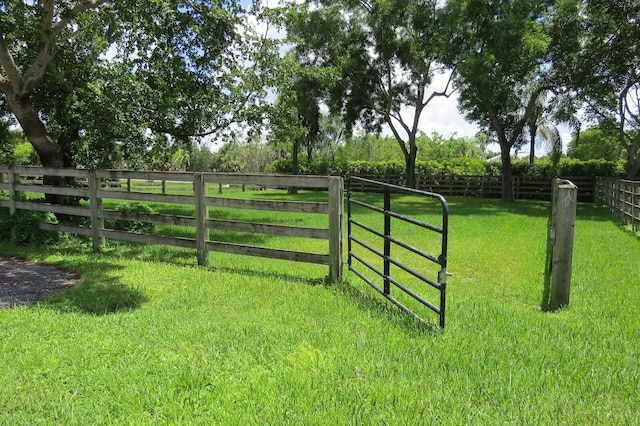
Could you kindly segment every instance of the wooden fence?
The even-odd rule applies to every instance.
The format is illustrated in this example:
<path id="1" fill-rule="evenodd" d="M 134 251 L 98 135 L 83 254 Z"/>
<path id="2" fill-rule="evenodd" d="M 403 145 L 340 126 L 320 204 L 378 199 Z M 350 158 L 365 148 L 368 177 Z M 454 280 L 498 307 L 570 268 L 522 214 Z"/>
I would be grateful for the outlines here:
<path id="1" fill-rule="evenodd" d="M 146 172 L 107 170 L 58 169 L 33 167 L 0 167 L 0 194 L 4 192 L 8 196 L 0 197 L 0 207 L 8 207 L 11 216 L 18 210 L 49 212 L 89 219 L 86 226 L 42 223 L 41 229 L 91 236 L 96 252 L 104 243 L 105 238 L 153 244 L 159 244 L 196 249 L 198 265 L 208 264 L 209 252 L 213 251 L 328 265 L 330 279 L 336 281 L 343 277 L 343 179 L 338 177 L 197 173 Z M 247 233 L 318 239 L 327 241 L 327 250 L 322 253 L 296 251 L 210 240 L 210 229 Z M 328 227 L 316 228 L 215 218 L 210 218 L 209 207 L 224 209 L 242 209 L 320 214 L 328 216 Z M 218 194 L 223 186 L 236 185 L 251 185 L 255 187 L 289 187 L 323 189 L 328 194 L 326 202 L 312 202 L 230 198 L 220 195 L 210 196 L 209 185 Z M 125 220 L 195 227 L 195 238 L 175 237 L 124 232 L 105 227 L 105 219 Z M 124 212 L 102 208 L 104 199 L 146 202 L 154 202 L 193 206 L 193 216 Z M 78 197 L 89 201 L 78 206 L 70 206 L 46 203 L 42 200 L 22 201 L 21 192 Z M 41 185 L 44 175 L 73 178 L 74 187 Z M 180 191 L 173 191 L 172 187 L 180 187 Z"/>
<path id="2" fill-rule="evenodd" d="M 498 176 L 474 176 L 416 175 L 416 189 L 441 194 L 447 196 L 468 196 L 492 198 L 501 198 L 502 177 Z M 552 178 L 524 176 L 515 176 L 514 181 L 514 195 L 516 199 L 524 199 L 551 200 L 552 196 Z M 578 187 L 578 201 L 585 202 L 594 202 L 594 177 L 562 177 L 571 181 Z M 404 175 L 396 174 L 392 175 L 357 175 L 364 178 L 402 186 L 404 182 Z M 375 187 L 367 187 L 366 183 L 358 183 L 358 188 L 351 188 L 355 191 L 375 191 Z"/>
<path id="3" fill-rule="evenodd" d="M 620 221 L 629 224 L 634 232 L 640 232 L 640 181 L 635 181 L 610 178 L 597 178 L 595 192 L 596 202 L 606 206 L 618 217 Z"/>

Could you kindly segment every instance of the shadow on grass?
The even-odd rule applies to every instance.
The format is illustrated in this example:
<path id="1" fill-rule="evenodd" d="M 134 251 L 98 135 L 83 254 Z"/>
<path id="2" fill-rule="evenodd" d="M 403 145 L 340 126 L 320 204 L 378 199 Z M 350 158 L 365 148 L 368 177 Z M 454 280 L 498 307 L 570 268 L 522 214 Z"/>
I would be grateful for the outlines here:
<path id="1" fill-rule="evenodd" d="M 78 283 L 68 290 L 50 297 L 40 305 L 64 313 L 80 312 L 85 314 L 99 316 L 131 311 L 137 309 L 144 303 L 148 301 L 148 297 L 141 291 L 120 282 L 118 278 L 111 274 L 122 267 L 106 262 L 93 262 L 87 263 L 79 262 L 75 264 L 65 262 L 65 266 L 79 272 L 82 277 Z"/>
<path id="2" fill-rule="evenodd" d="M 330 280 L 326 277 L 320 278 L 316 278 L 302 277 L 290 274 L 274 271 L 260 271 L 252 269 L 244 268 L 221 267 L 217 266 L 209 266 L 204 268 L 211 272 L 218 272 L 234 274 L 250 277 L 255 277 L 273 280 L 280 280 L 295 283 L 299 283 L 311 286 L 328 286 L 332 284 Z"/>
<path id="3" fill-rule="evenodd" d="M 399 309 L 389 302 L 382 296 L 377 294 L 375 290 L 365 291 L 346 280 L 342 282 L 333 284 L 337 291 L 351 300 L 358 306 L 358 308 L 380 318 L 385 322 L 396 325 L 410 332 L 414 332 L 422 334 L 436 335 L 442 330 L 437 324 L 424 320 L 420 320 Z"/>
<path id="4" fill-rule="evenodd" d="M 223 267 L 206 267 L 210 272 L 221 272 L 242 275 L 250 277 L 258 277 L 270 280 L 277 280 L 311 286 L 323 286 L 330 290 L 335 291 L 353 302 L 358 308 L 371 314 L 390 324 L 398 326 L 409 332 L 415 332 L 421 334 L 438 334 L 441 330 L 437 324 L 426 321 L 421 321 L 397 308 L 376 293 L 372 288 L 370 292 L 364 291 L 352 284 L 346 279 L 341 282 L 333 282 L 326 277 L 322 278 L 309 278 L 273 271 L 258 271 L 250 269 Z"/>
<path id="5" fill-rule="evenodd" d="M 545 259 L 544 272 L 544 281 L 543 288 L 542 299 L 540 307 L 542 312 L 548 312 L 550 309 L 550 302 L 552 269 L 553 245 L 551 239 L 550 232 L 552 225 L 552 215 L 549 211 L 547 226 L 547 246 Z"/>

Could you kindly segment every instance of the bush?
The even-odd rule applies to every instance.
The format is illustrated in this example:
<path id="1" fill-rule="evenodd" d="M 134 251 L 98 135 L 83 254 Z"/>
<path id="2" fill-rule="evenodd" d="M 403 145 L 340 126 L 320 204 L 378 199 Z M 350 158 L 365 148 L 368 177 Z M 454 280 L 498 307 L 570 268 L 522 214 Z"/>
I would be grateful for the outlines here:
<path id="1" fill-rule="evenodd" d="M 137 233 L 152 233 L 155 229 L 155 224 L 147 222 L 128 220 L 123 220 L 120 219 L 116 220 L 109 220 L 105 221 L 105 227 L 116 230 Z M 155 214 L 156 211 L 148 205 L 144 203 L 134 202 L 125 202 L 117 205 L 116 211 L 127 213 L 140 213 Z"/>
<path id="2" fill-rule="evenodd" d="M 55 223 L 55 216 L 51 213 L 40 212 L 34 211 L 18 210 L 13 216 L 9 216 L 8 210 L 4 210 L 0 216 L 0 236 L 2 239 L 9 240 L 16 245 L 46 245 L 58 241 L 59 237 L 59 232 L 46 231 L 39 228 L 40 223 L 46 222 L 51 223 Z"/>
<path id="3" fill-rule="evenodd" d="M 622 176 L 624 172 L 624 161 L 593 160 L 584 161 L 565 157 L 561 159 L 556 171 L 551 160 L 538 160 L 532 166 L 527 159 L 512 162 L 512 171 L 514 176 L 525 176 L 551 178 L 556 175 L 568 177 L 587 177 L 594 176 L 611 177 Z M 360 176 L 377 177 L 381 180 L 390 181 L 391 177 L 400 176 L 404 177 L 405 171 L 405 164 L 401 161 L 383 161 L 379 162 L 363 161 L 338 161 L 331 163 L 324 161 L 309 165 L 301 161 L 299 174 L 328 174 L 346 176 Z M 452 158 L 454 159 L 418 161 L 416 165 L 416 176 L 501 176 L 501 162 L 467 158 Z M 271 165 L 271 170 L 276 173 L 289 174 L 292 170 L 291 159 L 280 158 Z"/>

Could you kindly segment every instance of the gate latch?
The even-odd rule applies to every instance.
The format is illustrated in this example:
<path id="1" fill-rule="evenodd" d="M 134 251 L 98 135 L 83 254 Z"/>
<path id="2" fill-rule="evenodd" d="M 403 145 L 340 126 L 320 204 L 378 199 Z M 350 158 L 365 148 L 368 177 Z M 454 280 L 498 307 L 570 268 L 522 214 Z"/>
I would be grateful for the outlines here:
<path id="1" fill-rule="evenodd" d="M 443 285 L 447 284 L 447 277 L 453 275 L 447 271 L 445 267 L 438 272 L 438 283 Z"/>

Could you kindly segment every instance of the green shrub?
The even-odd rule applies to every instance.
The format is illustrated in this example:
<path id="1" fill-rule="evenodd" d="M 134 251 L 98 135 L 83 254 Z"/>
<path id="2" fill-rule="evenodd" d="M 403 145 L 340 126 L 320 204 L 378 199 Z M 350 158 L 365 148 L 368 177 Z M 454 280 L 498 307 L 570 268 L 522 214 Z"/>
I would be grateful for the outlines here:
<path id="1" fill-rule="evenodd" d="M 117 219 L 119 220 L 109 220 L 105 221 L 105 227 L 116 230 L 137 233 L 152 233 L 155 229 L 155 224 L 153 223 L 138 221 Z M 157 212 L 147 204 L 138 202 L 125 202 L 117 205 L 115 211 L 127 213 L 141 213 L 154 214 Z"/>
<path id="2" fill-rule="evenodd" d="M 512 162 L 512 171 L 514 176 L 525 176 L 551 178 L 557 175 L 567 177 L 580 177 L 599 176 L 608 177 L 623 176 L 625 161 L 591 160 L 585 161 L 564 157 L 560 161 L 556 170 L 551 160 L 537 160 L 532 166 L 527 159 Z M 378 162 L 364 161 L 346 161 L 342 160 L 331 163 L 325 160 L 307 164 L 302 160 L 299 167 L 300 174 L 355 176 L 377 177 L 382 180 L 391 181 L 390 177 L 405 176 L 405 165 L 403 161 L 382 161 Z M 501 162 L 467 158 L 454 158 L 443 160 L 429 160 L 416 162 L 416 176 L 501 176 Z M 287 174 L 293 171 L 291 159 L 281 158 L 272 163 L 270 171 Z"/>
<path id="3" fill-rule="evenodd" d="M 39 228 L 39 224 L 44 222 L 55 223 L 55 216 L 51 213 L 40 212 L 34 211 L 18 210 L 13 216 L 9 216 L 8 210 L 4 209 L 0 214 L 0 238 L 11 241 L 14 245 L 44 245 L 56 242 L 59 238 L 59 232 L 46 231 Z"/>

